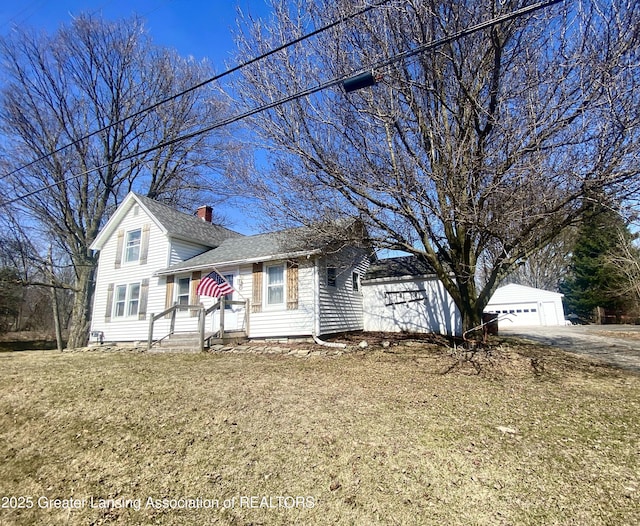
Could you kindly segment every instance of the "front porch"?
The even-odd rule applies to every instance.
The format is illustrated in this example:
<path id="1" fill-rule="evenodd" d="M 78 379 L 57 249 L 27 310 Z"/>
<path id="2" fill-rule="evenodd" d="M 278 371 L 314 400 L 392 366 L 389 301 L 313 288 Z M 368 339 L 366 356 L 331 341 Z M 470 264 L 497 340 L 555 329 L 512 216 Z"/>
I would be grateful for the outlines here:
<path id="1" fill-rule="evenodd" d="M 159 314 L 151 314 L 147 342 L 147 350 L 157 349 L 161 347 L 166 348 L 192 349 L 202 351 L 214 344 L 223 344 L 247 339 L 249 331 L 249 301 L 231 301 L 222 296 L 219 300 L 207 309 L 202 305 L 181 305 L 175 304 Z M 188 330 L 176 331 L 176 320 L 178 313 L 188 311 L 194 322 L 188 324 L 195 330 Z M 169 319 L 169 326 L 158 338 L 157 321 Z"/>

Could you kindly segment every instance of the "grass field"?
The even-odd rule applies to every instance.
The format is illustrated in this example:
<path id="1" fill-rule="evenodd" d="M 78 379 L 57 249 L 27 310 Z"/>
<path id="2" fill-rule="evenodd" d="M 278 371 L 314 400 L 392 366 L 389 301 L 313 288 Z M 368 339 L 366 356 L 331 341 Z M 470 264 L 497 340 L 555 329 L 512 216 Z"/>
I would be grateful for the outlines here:
<path id="1" fill-rule="evenodd" d="M 441 347 L 411 341 L 386 348 L 374 348 L 334 357 L 300 357 L 247 354 L 163 354 L 84 352 L 59 354 L 54 351 L 0 353 L 0 524 L 89 524 L 370 525 L 375 524 L 424 525 L 538 525 L 542 524 L 621 525 L 640 523 L 640 377 L 596 365 L 563 353 L 525 344 L 504 344 L 476 365 L 460 364 Z"/>

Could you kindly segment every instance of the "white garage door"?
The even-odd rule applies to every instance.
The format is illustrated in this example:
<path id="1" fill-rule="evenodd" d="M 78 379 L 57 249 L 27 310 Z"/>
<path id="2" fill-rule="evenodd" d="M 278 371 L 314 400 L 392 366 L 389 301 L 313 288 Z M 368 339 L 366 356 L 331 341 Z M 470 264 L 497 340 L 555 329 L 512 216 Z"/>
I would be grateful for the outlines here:
<path id="1" fill-rule="evenodd" d="M 488 306 L 486 311 L 499 314 L 499 320 L 498 327 L 522 326 L 541 325 L 541 314 L 539 310 L 539 306 L 537 302 L 530 303 L 495 305 Z"/>
<path id="2" fill-rule="evenodd" d="M 559 325 L 559 322 L 555 302 L 543 302 L 542 304 L 543 324 L 549 326 L 554 326 Z"/>

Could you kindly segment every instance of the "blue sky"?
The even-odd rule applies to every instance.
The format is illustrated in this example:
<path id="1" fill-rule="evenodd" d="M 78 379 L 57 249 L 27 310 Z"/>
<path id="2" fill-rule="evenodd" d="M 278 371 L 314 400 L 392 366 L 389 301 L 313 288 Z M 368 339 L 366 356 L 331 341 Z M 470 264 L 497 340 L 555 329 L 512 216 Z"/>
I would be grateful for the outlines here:
<path id="1" fill-rule="evenodd" d="M 6 34 L 15 26 L 26 26 L 52 34 L 62 25 L 68 23 L 75 14 L 86 13 L 101 15 L 106 19 L 115 20 L 137 15 L 143 18 L 155 44 L 176 49 L 181 56 L 192 56 L 198 59 L 208 58 L 217 74 L 234 65 L 233 54 L 234 45 L 232 31 L 236 26 L 237 7 L 257 17 L 267 18 L 269 13 L 265 0 L 68 0 L 0 0 L 0 34 Z M 232 207 L 222 211 L 230 222 L 230 227 L 247 234 L 256 232 L 256 226 L 244 213 Z"/>
<path id="2" fill-rule="evenodd" d="M 235 26 L 236 11 L 237 7 L 258 17 L 264 17 L 269 14 L 264 0 L 97 0 L 93 1 L 81 0 L 5 0 L 0 3 L 0 33 L 5 34 L 13 25 L 28 26 L 53 32 L 62 24 L 69 22 L 72 16 L 85 12 L 100 14 L 108 19 L 118 19 L 137 14 L 146 20 L 148 29 L 156 44 L 174 48 L 183 56 L 193 55 L 196 59 L 209 58 L 216 71 L 222 71 L 231 60 L 233 47 L 231 31 Z"/>

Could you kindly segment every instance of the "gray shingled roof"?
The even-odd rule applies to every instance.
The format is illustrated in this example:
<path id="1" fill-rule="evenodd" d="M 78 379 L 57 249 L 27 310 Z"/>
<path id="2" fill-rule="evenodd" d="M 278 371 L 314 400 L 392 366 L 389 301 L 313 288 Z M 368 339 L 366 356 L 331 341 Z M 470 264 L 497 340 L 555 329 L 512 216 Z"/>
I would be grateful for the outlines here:
<path id="1" fill-rule="evenodd" d="M 225 239 L 243 237 L 241 234 L 221 226 L 210 223 L 199 218 L 176 210 L 167 205 L 146 197 L 136 194 L 142 205 L 147 208 L 166 230 L 170 237 L 197 242 L 209 247 L 219 246 Z"/>
<path id="2" fill-rule="evenodd" d="M 309 229 L 303 227 L 274 232 L 226 239 L 218 247 L 161 271 L 160 274 L 173 273 L 183 270 L 202 268 L 246 261 L 263 261 L 271 259 L 281 259 L 294 255 L 310 254 L 320 250 L 324 244 L 317 239 L 313 242 L 314 236 Z"/>
<path id="3" fill-rule="evenodd" d="M 432 267 L 421 261 L 416 256 L 404 256 L 402 257 L 388 258 L 379 260 L 371 264 L 365 276 L 365 279 L 398 278 L 402 277 L 432 275 L 436 273 Z"/>

